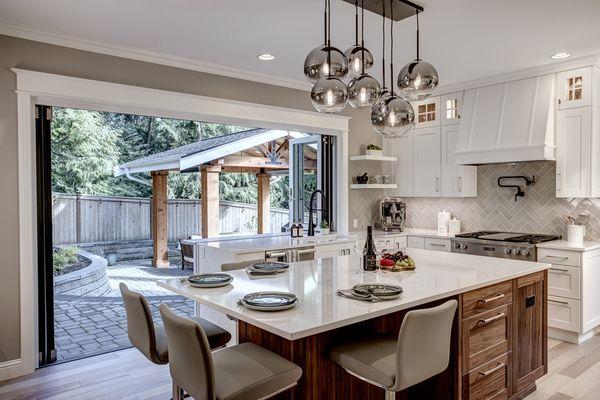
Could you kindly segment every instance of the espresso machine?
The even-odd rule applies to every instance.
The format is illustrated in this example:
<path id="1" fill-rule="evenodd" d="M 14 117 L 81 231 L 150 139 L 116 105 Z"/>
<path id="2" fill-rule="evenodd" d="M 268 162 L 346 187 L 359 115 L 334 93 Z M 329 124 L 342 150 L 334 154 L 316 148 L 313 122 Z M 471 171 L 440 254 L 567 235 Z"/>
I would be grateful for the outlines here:
<path id="1" fill-rule="evenodd" d="M 406 204 L 398 197 L 384 197 L 380 203 L 380 220 L 379 222 L 380 228 L 387 232 L 392 230 L 403 231 L 406 218 Z"/>

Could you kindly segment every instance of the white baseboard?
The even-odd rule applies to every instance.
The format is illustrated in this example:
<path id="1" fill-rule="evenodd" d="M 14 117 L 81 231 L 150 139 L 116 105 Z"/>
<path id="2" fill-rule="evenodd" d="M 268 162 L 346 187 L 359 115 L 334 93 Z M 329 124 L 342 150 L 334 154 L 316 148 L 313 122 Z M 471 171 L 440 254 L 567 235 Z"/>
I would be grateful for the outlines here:
<path id="1" fill-rule="evenodd" d="M 598 327 L 589 331 L 582 333 L 568 331 L 561 329 L 556 328 L 548 327 L 548 337 L 554 339 L 564 341 L 575 344 L 580 344 L 594 336 L 599 331 Z"/>
<path id="2" fill-rule="evenodd" d="M 25 371 L 24 366 L 21 359 L 16 359 L 0 363 L 0 381 L 3 381 L 17 377 L 33 372 L 34 371 Z"/>

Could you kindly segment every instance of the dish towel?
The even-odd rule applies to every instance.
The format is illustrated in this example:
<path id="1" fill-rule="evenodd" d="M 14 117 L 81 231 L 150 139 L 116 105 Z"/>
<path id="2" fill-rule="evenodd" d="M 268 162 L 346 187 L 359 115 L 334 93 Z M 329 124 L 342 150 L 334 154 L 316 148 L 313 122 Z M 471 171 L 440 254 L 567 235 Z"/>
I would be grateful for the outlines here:
<path id="1" fill-rule="evenodd" d="M 337 295 L 339 296 L 357 300 L 373 302 L 385 301 L 384 300 L 376 296 L 370 295 L 362 295 L 355 292 L 351 289 L 338 289 L 337 291 Z"/>

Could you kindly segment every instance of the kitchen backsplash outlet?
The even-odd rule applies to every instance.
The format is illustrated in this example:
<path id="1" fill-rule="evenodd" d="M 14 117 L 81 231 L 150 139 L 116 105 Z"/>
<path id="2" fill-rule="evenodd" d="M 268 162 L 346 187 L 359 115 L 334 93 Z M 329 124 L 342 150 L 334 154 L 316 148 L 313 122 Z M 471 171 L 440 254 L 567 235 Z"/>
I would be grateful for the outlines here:
<path id="1" fill-rule="evenodd" d="M 407 205 L 407 227 L 437 229 L 437 214 L 441 209 L 450 210 L 455 217 L 461 220 L 461 231 L 492 230 L 548 234 L 559 234 L 566 238 L 566 228 L 561 216 L 567 214 L 575 215 L 586 210 L 591 214 L 586 231 L 586 240 L 600 240 L 600 199 L 559 199 L 555 197 L 555 162 L 531 162 L 529 163 L 483 165 L 478 167 L 478 198 L 404 198 Z M 359 230 L 377 221 L 379 200 L 386 194 L 381 190 L 351 190 L 349 201 L 350 210 L 349 215 L 350 219 L 355 218 L 359 219 Z M 537 183 L 524 188 L 526 195 L 515 202 L 513 189 L 497 187 L 497 178 L 505 175 L 535 175 Z"/>

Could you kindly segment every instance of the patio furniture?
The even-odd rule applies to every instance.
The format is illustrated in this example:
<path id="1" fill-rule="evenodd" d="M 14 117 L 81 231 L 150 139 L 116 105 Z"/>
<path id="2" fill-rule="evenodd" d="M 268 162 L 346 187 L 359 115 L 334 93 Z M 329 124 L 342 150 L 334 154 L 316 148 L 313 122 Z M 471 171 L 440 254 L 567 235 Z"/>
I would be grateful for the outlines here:
<path id="1" fill-rule="evenodd" d="M 183 240 L 187 240 L 190 238 L 189 236 L 184 238 L 179 238 L 179 245 L 181 256 L 181 269 L 184 270 L 188 266 L 193 269 L 194 262 L 193 255 L 193 245 L 189 244 L 182 243 Z"/>

